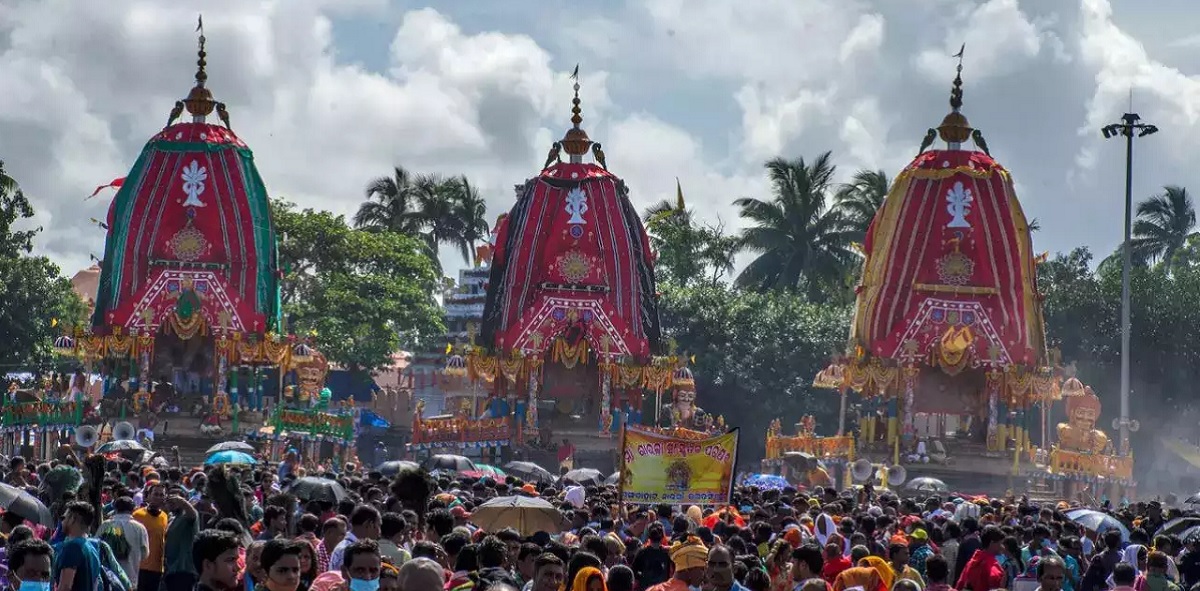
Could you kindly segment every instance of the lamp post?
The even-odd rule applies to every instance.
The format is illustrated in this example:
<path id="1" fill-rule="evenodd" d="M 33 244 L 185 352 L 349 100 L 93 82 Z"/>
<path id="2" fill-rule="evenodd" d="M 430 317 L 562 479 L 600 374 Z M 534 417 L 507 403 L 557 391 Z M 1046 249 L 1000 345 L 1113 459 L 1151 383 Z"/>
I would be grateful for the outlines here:
<path id="1" fill-rule="evenodd" d="M 1120 436 L 1120 455 L 1128 455 L 1130 426 L 1129 412 L 1130 378 L 1130 334 L 1131 330 L 1130 313 L 1130 280 L 1132 260 L 1130 247 L 1132 218 L 1132 170 L 1134 137 L 1144 137 L 1157 132 L 1158 128 L 1151 124 L 1142 123 L 1137 113 L 1124 113 L 1120 122 L 1104 126 L 1101 131 L 1105 139 L 1121 136 L 1125 138 L 1126 146 L 1126 163 L 1124 237 L 1122 248 L 1121 368 L 1120 395 L 1120 416 L 1118 420 Z"/>

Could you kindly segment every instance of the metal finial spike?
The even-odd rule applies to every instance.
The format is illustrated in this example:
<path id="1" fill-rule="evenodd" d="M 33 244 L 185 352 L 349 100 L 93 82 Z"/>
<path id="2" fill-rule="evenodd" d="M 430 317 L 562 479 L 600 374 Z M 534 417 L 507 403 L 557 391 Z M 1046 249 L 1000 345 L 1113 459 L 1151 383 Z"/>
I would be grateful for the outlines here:
<path id="1" fill-rule="evenodd" d="M 571 120 L 575 128 L 579 128 L 582 121 L 579 93 L 580 87 L 578 80 L 579 65 L 577 64 L 570 78 L 575 81 L 573 85 L 574 96 L 572 101 L 573 105 L 572 110 L 573 115 Z"/>
<path id="2" fill-rule="evenodd" d="M 207 79 L 207 75 L 205 70 L 206 64 L 206 54 L 205 47 L 206 39 L 203 30 L 202 14 L 198 18 L 198 24 L 196 30 L 199 34 L 198 45 L 198 59 L 197 63 L 198 69 L 195 78 L 197 85 L 203 87 Z"/>
<path id="3" fill-rule="evenodd" d="M 963 43 L 959 52 L 952 57 L 958 58 L 958 63 L 956 69 L 956 76 L 954 80 L 951 95 L 950 104 L 954 112 L 958 112 L 962 106 L 962 96 L 963 98 L 961 73 L 963 68 L 962 64 L 965 51 L 965 43 Z"/>

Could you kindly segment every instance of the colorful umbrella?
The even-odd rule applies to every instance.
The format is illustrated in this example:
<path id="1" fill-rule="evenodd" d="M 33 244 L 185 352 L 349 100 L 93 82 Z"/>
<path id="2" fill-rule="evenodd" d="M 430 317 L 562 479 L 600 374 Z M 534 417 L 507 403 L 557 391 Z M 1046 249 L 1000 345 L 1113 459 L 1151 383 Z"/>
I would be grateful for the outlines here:
<path id="1" fill-rule="evenodd" d="M 237 451 L 222 451 L 210 455 L 204 462 L 205 465 L 235 464 L 246 464 L 253 465 L 258 463 L 256 459 L 252 456 L 243 452 Z"/>
<path id="2" fill-rule="evenodd" d="M 242 441 L 227 441 L 225 442 L 219 443 L 209 448 L 205 453 L 208 454 L 212 454 L 223 451 L 238 451 L 252 453 L 257 450 L 251 445 Z"/>
<path id="3" fill-rule="evenodd" d="M 504 480 L 508 474 L 503 470 L 494 466 L 485 464 L 476 464 L 477 468 L 481 471 L 491 476 L 497 480 Z"/>
<path id="4" fill-rule="evenodd" d="M 767 474 L 754 474 L 745 478 L 742 483 L 743 486 L 752 487 L 756 487 L 762 489 L 783 489 L 791 486 L 785 478 L 779 475 Z"/>

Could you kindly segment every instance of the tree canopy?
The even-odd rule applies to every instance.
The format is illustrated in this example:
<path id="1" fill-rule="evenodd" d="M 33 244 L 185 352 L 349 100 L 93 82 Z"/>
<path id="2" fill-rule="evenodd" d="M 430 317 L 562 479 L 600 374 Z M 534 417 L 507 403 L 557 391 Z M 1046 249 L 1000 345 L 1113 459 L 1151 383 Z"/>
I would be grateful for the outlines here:
<path id="1" fill-rule="evenodd" d="M 280 258 L 284 276 L 281 289 L 285 314 L 292 331 L 297 334 L 315 334 L 318 348 L 331 360 L 353 370 L 375 370 L 388 365 L 394 352 L 402 347 L 426 343 L 444 332 L 442 313 L 434 297 L 441 283 L 423 244 L 418 239 L 384 228 L 368 231 L 351 228 L 342 217 L 323 211 L 299 210 L 291 203 L 275 199 L 272 203 L 272 213 L 278 234 L 285 237 L 280 244 Z"/>
<path id="2" fill-rule="evenodd" d="M 46 257 L 31 255 L 34 238 L 42 228 L 18 229 L 34 216 L 34 209 L 16 181 L 4 171 L 4 163 L 0 160 L 0 275 L 5 283 L 4 297 L 0 299 L 0 344 L 0 369 L 34 369 L 52 360 L 51 346 L 54 339 L 86 321 L 86 305 L 74 292 L 68 279 L 62 276 L 59 268 Z"/>

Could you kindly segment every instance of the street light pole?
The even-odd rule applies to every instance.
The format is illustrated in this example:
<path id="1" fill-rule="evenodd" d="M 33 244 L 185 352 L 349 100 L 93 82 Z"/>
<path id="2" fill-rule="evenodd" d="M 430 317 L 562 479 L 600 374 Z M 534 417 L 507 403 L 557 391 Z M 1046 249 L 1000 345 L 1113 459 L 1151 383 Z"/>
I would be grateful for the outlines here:
<path id="1" fill-rule="evenodd" d="M 1150 124 L 1140 123 L 1140 116 L 1135 113 L 1126 113 L 1121 117 L 1121 122 L 1104 126 L 1101 131 L 1106 139 L 1122 136 L 1126 139 L 1126 164 L 1124 230 L 1122 248 L 1121 341 L 1120 416 L 1118 420 L 1120 439 L 1120 455 L 1129 454 L 1129 435 L 1130 431 L 1129 408 L 1130 387 L 1131 293 L 1130 283 L 1131 279 L 1132 255 L 1130 244 L 1133 211 L 1132 204 L 1132 170 L 1134 137 L 1144 137 L 1157 132 L 1159 128 Z"/>

